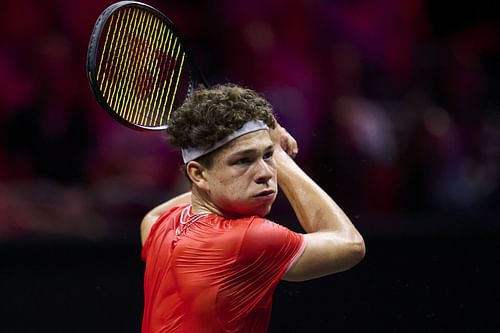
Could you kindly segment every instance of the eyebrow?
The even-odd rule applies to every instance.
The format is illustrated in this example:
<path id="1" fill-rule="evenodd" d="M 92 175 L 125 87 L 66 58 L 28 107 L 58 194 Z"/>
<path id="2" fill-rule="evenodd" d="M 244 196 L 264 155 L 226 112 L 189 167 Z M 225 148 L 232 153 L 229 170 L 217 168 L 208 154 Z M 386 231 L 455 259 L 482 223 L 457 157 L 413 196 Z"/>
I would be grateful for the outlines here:
<path id="1" fill-rule="evenodd" d="M 257 149 L 246 149 L 244 150 L 238 151 L 234 153 L 231 154 L 230 157 L 235 157 L 250 154 L 255 154 L 259 152 L 259 150 Z M 272 149 L 273 149 L 274 146 L 272 145 L 268 145 L 264 150 L 264 151 L 268 151 Z"/>

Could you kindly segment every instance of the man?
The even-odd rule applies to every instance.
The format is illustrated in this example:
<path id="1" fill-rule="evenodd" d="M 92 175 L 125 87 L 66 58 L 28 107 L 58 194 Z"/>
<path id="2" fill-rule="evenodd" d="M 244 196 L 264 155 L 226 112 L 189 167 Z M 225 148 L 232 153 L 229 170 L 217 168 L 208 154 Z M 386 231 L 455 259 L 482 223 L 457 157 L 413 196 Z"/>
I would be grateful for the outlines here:
<path id="1" fill-rule="evenodd" d="M 167 132 L 171 144 L 182 149 L 185 172 L 191 183 L 191 191 L 165 202 L 148 213 L 141 224 L 141 236 L 143 243 L 143 257 L 146 262 L 145 279 L 145 303 L 142 332 L 187 332 L 192 333 L 237 332 L 259 333 L 267 331 L 271 314 L 272 294 L 280 279 L 291 281 L 308 280 L 349 269 L 362 259 L 365 251 L 363 239 L 348 218 L 332 199 L 298 167 L 292 158 L 298 151 L 296 142 L 288 132 L 276 123 L 271 106 L 253 91 L 232 85 L 222 85 L 208 89 L 196 90 L 171 118 Z M 265 219 L 277 195 L 278 185 L 285 194 L 306 234 L 300 234 Z"/>

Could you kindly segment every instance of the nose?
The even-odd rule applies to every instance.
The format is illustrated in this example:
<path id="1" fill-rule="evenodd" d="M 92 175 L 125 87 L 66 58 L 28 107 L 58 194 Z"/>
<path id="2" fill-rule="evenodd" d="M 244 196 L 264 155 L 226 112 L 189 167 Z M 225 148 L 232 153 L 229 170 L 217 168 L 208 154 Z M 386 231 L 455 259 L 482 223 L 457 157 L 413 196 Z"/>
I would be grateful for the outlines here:
<path id="1" fill-rule="evenodd" d="M 274 167 L 272 164 L 265 160 L 261 159 L 257 164 L 256 178 L 256 182 L 259 184 L 266 183 L 271 179 L 273 178 L 274 174 Z"/>

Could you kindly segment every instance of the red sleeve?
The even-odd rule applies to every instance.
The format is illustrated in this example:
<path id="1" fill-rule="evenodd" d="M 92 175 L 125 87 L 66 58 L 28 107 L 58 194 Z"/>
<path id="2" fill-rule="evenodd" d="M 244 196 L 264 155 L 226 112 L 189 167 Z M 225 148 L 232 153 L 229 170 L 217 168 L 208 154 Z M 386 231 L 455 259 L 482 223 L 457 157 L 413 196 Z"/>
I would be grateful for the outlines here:
<path id="1" fill-rule="evenodd" d="M 141 253 L 142 261 L 146 261 L 148 253 L 155 239 L 159 237 L 165 237 L 169 232 L 173 230 L 173 226 L 174 222 L 172 218 L 172 214 L 176 216 L 178 215 L 181 209 L 185 208 L 186 204 L 182 205 L 176 205 L 169 209 L 161 215 L 153 225 L 147 238 L 144 244 Z"/>
<path id="2" fill-rule="evenodd" d="M 261 274 L 267 275 L 271 278 L 277 275 L 279 281 L 288 269 L 302 253 L 303 249 L 304 241 L 303 235 L 292 231 L 285 227 L 265 219 L 258 218 L 253 220 L 246 232 L 242 245 L 240 253 L 240 261 L 245 265 L 256 265 L 265 271 Z"/>
<path id="3" fill-rule="evenodd" d="M 218 310 L 225 327 L 229 329 L 237 325 L 239 319 L 247 315 L 257 308 L 271 307 L 273 293 L 277 285 L 292 263 L 302 254 L 305 242 L 302 234 L 296 233 L 280 225 L 261 218 L 254 218 L 249 224 L 242 241 L 239 254 L 232 273 L 235 278 L 230 280 L 222 286 L 218 294 L 218 298 L 224 298 L 224 301 L 218 302 Z"/>

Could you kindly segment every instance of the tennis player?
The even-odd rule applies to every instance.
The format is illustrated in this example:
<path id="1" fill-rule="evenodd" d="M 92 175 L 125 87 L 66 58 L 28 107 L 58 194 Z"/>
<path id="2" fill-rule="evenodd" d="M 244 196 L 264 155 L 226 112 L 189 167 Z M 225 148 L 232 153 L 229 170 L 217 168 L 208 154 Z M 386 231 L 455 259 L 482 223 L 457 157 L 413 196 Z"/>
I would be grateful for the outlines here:
<path id="1" fill-rule="evenodd" d="M 172 115 L 167 132 L 171 144 L 181 148 L 186 174 L 191 183 L 191 191 L 180 195 L 156 207 L 146 215 L 141 225 L 142 255 L 146 263 L 144 282 L 145 304 L 142 327 L 142 333 L 159 332 L 213 333 L 218 332 L 238 332 L 255 333 L 266 332 L 269 325 L 273 293 L 280 280 L 303 281 L 346 270 L 354 266 L 364 257 L 365 249 L 362 237 L 342 210 L 292 159 L 298 151 L 296 140 L 277 123 L 269 103 L 254 91 L 234 85 L 226 84 L 207 89 L 199 89 Z M 265 218 L 276 198 L 278 186 L 291 204 L 305 233 L 296 233 Z"/>

